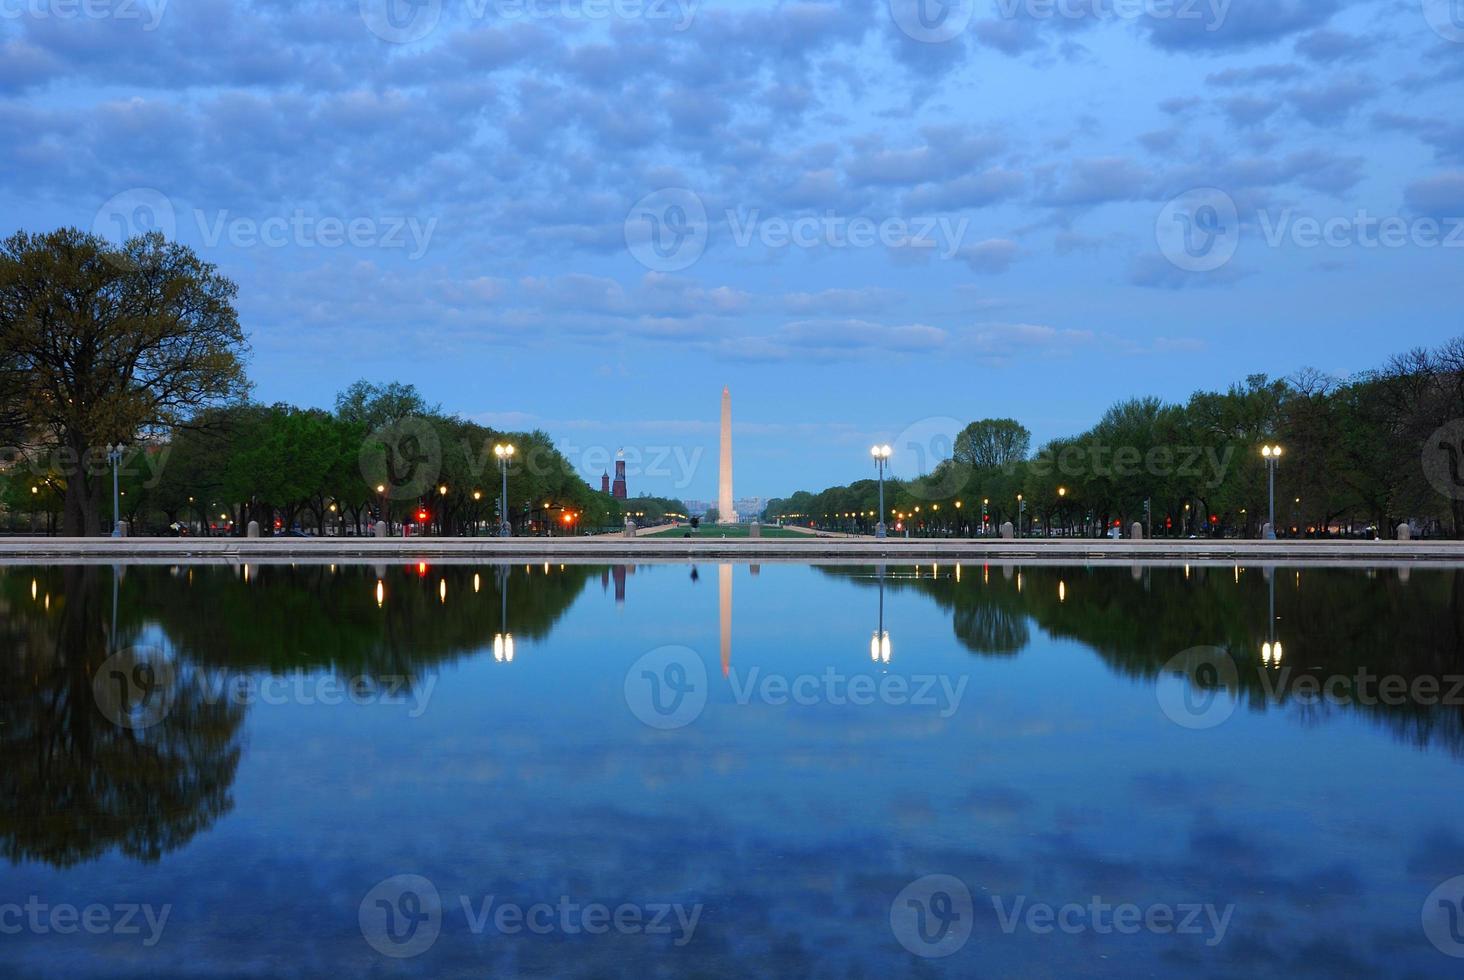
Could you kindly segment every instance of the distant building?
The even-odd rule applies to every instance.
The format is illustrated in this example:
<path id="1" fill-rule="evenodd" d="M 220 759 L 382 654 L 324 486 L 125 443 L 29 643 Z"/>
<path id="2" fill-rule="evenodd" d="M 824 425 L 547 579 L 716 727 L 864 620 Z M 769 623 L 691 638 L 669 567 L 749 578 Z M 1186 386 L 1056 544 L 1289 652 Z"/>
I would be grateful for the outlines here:
<path id="1" fill-rule="evenodd" d="M 686 499 L 682 501 L 687 509 L 688 516 L 701 518 L 712 506 L 711 502 L 702 500 Z"/>
<path id="2" fill-rule="evenodd" d="M 602 473 L 601 492 L 610 494 L 614 499 L 624 500 L 628 497 L 626 479 L 625 462 L 623 458 L 617 458 L 615 466 L 615 475 L 613 483 L 608 473 Z"/>
<path id="3" fill-rule="evenodd" d="M 734 510 L 741 516 L 743 520 L 750 521 L 759 519 L 769 499 L 755 496 L 742 498 L 734 501 Z"/>

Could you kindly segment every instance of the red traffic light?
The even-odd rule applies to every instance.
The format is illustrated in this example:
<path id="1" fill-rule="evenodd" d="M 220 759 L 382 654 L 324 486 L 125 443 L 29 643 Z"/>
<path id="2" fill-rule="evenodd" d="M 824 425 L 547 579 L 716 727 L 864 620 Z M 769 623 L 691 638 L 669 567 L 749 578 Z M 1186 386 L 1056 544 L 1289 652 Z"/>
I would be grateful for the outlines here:
<path id="1" fill-rule="evenodd" d="M 425 510 L 419 510 L 417 513 L 417 519 L 419 523 L 425 523 L 429 518 L 429 513 Z"/>

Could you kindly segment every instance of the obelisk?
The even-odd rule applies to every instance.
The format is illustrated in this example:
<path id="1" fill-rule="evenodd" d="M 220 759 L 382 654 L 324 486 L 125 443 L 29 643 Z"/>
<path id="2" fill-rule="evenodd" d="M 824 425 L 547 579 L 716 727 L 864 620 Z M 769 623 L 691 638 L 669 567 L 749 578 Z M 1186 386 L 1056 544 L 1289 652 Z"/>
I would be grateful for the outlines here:
<path id="1" fill-rule="evenodd" d="M 731 423 L 730 396 L 729 389 L 724 385 L 721 404 L 720 447 L 720 463 L 718 505 L 718 524 L 734 524 L 738 522 L 738 516 L 733 507 Z"/>

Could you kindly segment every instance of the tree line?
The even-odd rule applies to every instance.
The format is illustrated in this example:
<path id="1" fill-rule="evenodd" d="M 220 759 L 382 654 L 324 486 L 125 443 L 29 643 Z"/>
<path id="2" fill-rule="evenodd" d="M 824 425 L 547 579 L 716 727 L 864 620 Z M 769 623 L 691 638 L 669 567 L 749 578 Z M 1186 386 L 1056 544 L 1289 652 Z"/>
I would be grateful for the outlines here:
<path id="1" fill-rule="evenodd" d="M 619 523 L 632 511 L 639 523 L 653 523 L 686 510 L 680 501 L 644 497 L 622 502 L 589 486 L 544 432 L 503 432 L 442 411 L 410 385 L 359 382 L 338 395 L 333 410 L 251 402 L 244 367 L 248 346 L 233 306 L 237 286 L 187 248 L 153 233 L 117 245 L 73 228 L 44 234 L 17 233 L 0 244 L 0 500 L 12 514 L 45 514 L 47 528 L 69 535 L 97 535 L 110 524 L 115 470 L 121 517 L 142 529 L 195 527 L 242 534 L 251 521 L 270 528 L 363 533 L 377 519 L 436 534 L 466 534 L 506 521 L 519 533 L 573 533 Z M 507 446 L 507 508 L 500 514 L 502 485 L 496 446 Z"/>
<path id="2" fill-rule="evenodd" d="M 1009 520 L 1025 534 L 1098 535 L 1139 522 L 1154 536 L 1223 535 L 1258 536 L 1269 516 L 1268 473 L 1261 446 L 1278 444 L 1283 450 L 1275 471 L 1275 519 L 1277 534 L 1297 536 L 1343 534 L 1392 536 L 1395 525 L 1411 521 L 1419 531 L 1460 537 L 1464 530 L 1464 337 L 1436 348 L 1409 350 L 1378 369 L 1340 380 L 1310 369 L 1278 381 L 1256 374 L 1222 392 L 1199 391 L 1181 405 L 1140 397 L 1115 404 L 1085 433 L 1053 440 L 1032 452 L 1030 431 L 1014 419 L 983 419 L 970 423 L 945 447 L 894 445 L 895 454 L 945 449 L 929 472 L 915 479 L 885 481 L 887 525 L 903 533 L 961 536 L 993 532 Z M 872 478 L 815 492 L 803 491 L 769 502 L 767 516 L 829 529 L 871 533 L 878 518 L 878 483 Z"/>

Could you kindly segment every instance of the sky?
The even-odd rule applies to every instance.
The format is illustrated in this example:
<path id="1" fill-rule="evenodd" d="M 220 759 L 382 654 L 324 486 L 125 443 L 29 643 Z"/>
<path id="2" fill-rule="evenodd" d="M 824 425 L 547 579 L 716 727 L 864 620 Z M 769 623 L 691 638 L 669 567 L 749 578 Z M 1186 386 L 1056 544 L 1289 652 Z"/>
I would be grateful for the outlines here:
<path id="1" fill-rule="evenodd" d="M 73 225 L 114 238 L 156 228 L 194 248 L 236 283 L 255 399 L 325 407 L 353 380 L 410 382 L 444 409 L 498 427 L 547 430 L 592 484 L 623 448 L 632 491 L 715 501 L 720 390 L 732 389 L 736 496 L 778 496 L 873 476 L 869 445 L 891 443 L 894 475 L 913 476 L 943 457 L 957 428 L 980 417 L 1016 417 L 1041 441 L 1086 430 L 1115 401 L 1148 394 L 1174 402 L 1263 373 L 1283 377 L 1307 366 L 1343 377 L 1460 333 L 1464 256 L 1464 0 L 851 0 L 781 4 L 716 0 L 0 0 L 0 233 Z"/>

